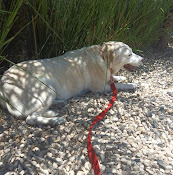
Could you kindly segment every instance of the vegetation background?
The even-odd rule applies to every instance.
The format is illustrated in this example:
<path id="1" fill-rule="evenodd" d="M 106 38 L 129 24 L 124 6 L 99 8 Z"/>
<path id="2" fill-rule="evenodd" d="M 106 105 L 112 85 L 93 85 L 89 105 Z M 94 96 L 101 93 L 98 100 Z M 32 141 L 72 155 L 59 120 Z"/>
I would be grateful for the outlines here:
<path id="1" fill-rule="evenodd" d="M 59 55 L 67 51 L 95 44 L 100 44 L 109 40 L 122 41 L 139 51 L 145 50 L 149 46 L 158 41 L 168 29 L 163 27 L 164 22 L 169 16 L 169 12 L 173 4 L 173 0 L 108 0 L 110 1 L 102 0 L 7 0 L 1 0 L 0 3 L 0 74 L 12 64 L 29 59 L 33 59 L 53 57 Z"/>

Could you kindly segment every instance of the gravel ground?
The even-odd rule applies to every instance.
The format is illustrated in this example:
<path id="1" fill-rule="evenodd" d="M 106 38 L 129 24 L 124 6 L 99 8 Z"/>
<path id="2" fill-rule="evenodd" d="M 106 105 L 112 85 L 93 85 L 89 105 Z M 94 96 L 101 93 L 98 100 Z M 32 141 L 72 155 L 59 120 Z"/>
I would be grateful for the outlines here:
<path id="1" fill-rule="evenodd" d="M 101 174 L 106 175 L 149 175 L 173 175 L 173 51 L 170 47 L 165 53 L 157 53 L 145 54 L 145 63 L 143 68 L 138 68 L 137 73 L 128 73 L 120 72 L 128 77 L 128 82 L 135 82 L 139 87 L 133 92 L 118 92 L 118 96 L 114 105 L 103 120 L 99 122 L 92 132 L 92 143 L 98 157 L 100 165 Z M 10 116 L 7 112 L 1 113 L 0 122 L 0 174 L 13 175 L 11 174 L 44 175 L 50 174 L 55 175 L 87 175 L 94 174 L 89 161 L 87 150 L 87 136 L 89 128 L 93 118 L 106 107 L 113 93 L 97 94 L 88 93 L 68 100 L 67 104 L 60 106 L 53 106 L 54 109 L 61 108 L 58 114 L 66 119 L 66 123 L 60 125 L 55 127 L 48 126 L 44 126 L 33 127 L 26 124 L 25 121 L 17 120 Z"/>

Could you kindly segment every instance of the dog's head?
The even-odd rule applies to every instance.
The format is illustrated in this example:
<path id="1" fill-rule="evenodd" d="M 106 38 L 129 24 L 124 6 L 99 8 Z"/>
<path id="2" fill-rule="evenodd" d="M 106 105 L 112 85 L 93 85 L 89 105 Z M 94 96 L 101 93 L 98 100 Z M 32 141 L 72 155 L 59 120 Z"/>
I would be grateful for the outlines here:
<path id="1" fill-rule="evenodd" d="M 121 42 L 109 41 L 111 42 L 107 42 L 102 45 L 102 49 L 101 51 L 102 56 L 106 63 L 108 63 L 109 67 L 112 69 L 112 73 L 114 74 L 118 72 L 120 69 L 124 69 L 132 72 L 135 71 L 135 67 L 138 66 L 142 65 L 142 60 L 144 59 L 140 56 L 132 52 L 132 49 L 127 45 Z"/>

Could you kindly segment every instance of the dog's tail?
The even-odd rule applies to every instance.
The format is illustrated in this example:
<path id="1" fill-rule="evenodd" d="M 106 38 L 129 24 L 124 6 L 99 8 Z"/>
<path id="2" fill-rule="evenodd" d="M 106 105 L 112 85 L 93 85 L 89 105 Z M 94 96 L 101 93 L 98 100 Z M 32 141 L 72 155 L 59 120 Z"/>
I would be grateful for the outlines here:
<path id="1" fill-rule="evenodd" d="M 0 79 L 0 105 L 5 108 L 6 104 L 5 106 L 6 103 L 4 102 L 6 101 L 3 93 L 2 83 Z"/>
<path id="2" fill-rule="evenodd" d="M 11 104 L 6 96 L 4 91 L 3 88 L 1 80 L 0 81 L 0 106 L 2 106 L 4 108 L 8 110 L 8 112 L 17 117 L 22 116 L 24 116 L 20 111 L 16 109 L 15 105 L 13 105 Z"/>

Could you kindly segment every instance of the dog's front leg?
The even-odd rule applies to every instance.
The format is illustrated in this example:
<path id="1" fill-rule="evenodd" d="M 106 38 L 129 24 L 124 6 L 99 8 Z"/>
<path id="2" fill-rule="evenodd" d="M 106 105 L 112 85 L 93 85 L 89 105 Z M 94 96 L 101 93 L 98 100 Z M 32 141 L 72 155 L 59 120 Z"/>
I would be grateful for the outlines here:
<path id="1" fill-rule="evenodd" d="M 106 84 L 105 88 L 104 89 L 105 92 L 110 92 L 111 90 L 111 88 L 109 84 Z"/>
<path id="2" fill-rule="evenodd" d="M 135 85 L 137 84 L 131 83 L 126 84 L 118 83 L 114 83 L 116 88 L 118 89 L 116 90 L 135 90 L 137 86 Z M 105 91 L 108 92 L 112 91 L 110 85 L 107 84 L 105 87 Z"/>

